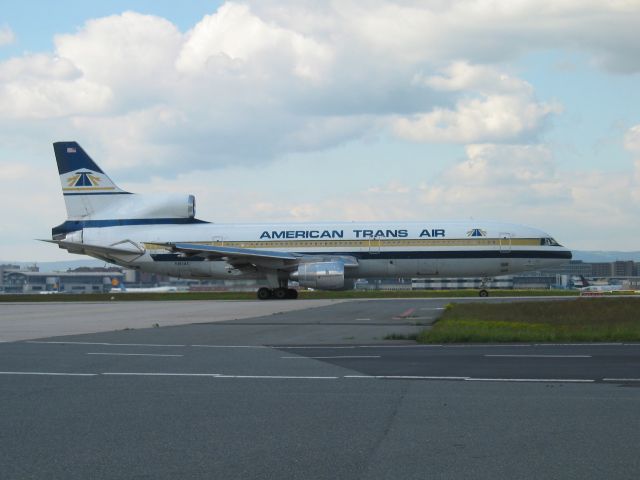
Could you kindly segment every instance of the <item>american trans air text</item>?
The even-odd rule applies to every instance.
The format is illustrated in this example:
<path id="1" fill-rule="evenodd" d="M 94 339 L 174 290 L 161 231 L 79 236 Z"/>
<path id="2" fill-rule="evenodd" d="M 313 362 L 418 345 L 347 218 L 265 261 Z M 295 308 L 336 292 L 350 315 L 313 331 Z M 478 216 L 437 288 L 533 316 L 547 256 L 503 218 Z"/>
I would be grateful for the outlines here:
<path id="1" fill-rule="evenodd" d="M 261 239 L 341 239 L 345 238 L 345 230 L 273 230 L 271 231 L 263 231 L 259 238 Z M 378 238 L 382 239 L 389 238 L 410 238 L 409 230 L 405 229 L 388 229 L 384 230 L 380 229 L 352 229 L 351 231 L 354 238 Z M 417 237 L 422 238 L 442 238 L 446 237 L 446 233 L 445 229 L 422 229 Z"/>

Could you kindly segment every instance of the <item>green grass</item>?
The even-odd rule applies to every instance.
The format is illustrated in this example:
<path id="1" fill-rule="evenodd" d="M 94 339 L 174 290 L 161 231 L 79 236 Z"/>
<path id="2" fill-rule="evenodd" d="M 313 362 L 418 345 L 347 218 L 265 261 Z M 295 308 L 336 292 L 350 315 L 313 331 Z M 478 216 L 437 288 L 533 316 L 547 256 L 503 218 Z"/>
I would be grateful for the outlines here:
<path id="1" fill-rule="evenodd" d="M 88 302 L 117 301 L 177 301 L 200 300 L 256 300 L 256 292 L 176 292 L 174 293 L 118 293 L 98 294 L 12 295 L 0 295 L 0 302 Z M 354 290 L 333 292 L 327 291 L 300 291 L 300 299 L 363 299 L 396 298 L 425 298 L 446 297 L 465 298 L 478 296 L 478 290 L 413 290 L 385 291 L 381 290 L 363 291 Z M 576 296 L 578 292 L 563 290 L 491 290 L 490 295 L 496 297 L 529 296 Z"/>
<path id="2" fill-rule="evenodd" d="M 354 290 L 334 292 L 326 291 L 301 292 L 301 298 L 319 298 L 335 299 L 344 298 L 349 299 L 353 298 L 357 299 L 364 298 L 437 298 L 445 297 L 458 298 L 478 298 L 478 290 L 474 289 L 468 289 L 466 290 L 402 290 L 392 291 L 376 290 L 364 291 Z M 495 297 L 536 296 L 577 296 L 579 292 L 568 290 L 490 290 L 490 296 Z"/>
<path id="3" fill-rule="evenodd" d="M 640 298 L 588 298 L 571 301 L 537 302 L 521 302 L 496 304 L 482 303 L 449 305 L 443 315 L 430 330 L 425 330 L 418 335 L 418 341 L 424 343 L 505 342 L 573 342 L 640 341 Z"/>

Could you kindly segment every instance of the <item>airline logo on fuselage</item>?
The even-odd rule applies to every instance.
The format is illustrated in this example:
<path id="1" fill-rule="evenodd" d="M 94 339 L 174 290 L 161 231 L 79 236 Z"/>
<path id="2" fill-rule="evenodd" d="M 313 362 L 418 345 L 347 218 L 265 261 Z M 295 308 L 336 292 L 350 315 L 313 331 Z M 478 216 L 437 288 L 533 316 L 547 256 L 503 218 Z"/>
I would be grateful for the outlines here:
<path id="1" fill-rule="evenodd" d="M 487 233 L 486 231 L 478 228 L 475 228 L 468 231 L 467 234 L 468 237 L 486 237 Z"/>
<path id="2" fill-rule="evenodd" d="M 329 230 L 279 230 L 263 231 L 259 238 L 263 240 L 292 239 L 341 239 L 345 238 L 345 230 L 339 229 L 333 229 Z M 409 238 L 410 234 L 408 229 L 354 229 L 349 232 L 349 236 L 358 239 L 378 239 Z M 422 229 L 416 237 L 423 238 L 443 238 L 447 235 L 444 229 Z"/>

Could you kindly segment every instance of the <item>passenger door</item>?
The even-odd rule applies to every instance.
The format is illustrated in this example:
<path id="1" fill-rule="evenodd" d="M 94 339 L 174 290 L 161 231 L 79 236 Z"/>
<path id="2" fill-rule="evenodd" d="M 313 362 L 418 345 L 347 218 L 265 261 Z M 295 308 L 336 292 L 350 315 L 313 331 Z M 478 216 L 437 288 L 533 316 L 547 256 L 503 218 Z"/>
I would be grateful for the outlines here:
<path id="1" fill-rule="evenodd" d="M 507 254 L 511 252 L 512 242 L 512 234 L 507 232 L 504 232 L 500 233 L 499 243 L 500 247 L 500 253 Z"/>

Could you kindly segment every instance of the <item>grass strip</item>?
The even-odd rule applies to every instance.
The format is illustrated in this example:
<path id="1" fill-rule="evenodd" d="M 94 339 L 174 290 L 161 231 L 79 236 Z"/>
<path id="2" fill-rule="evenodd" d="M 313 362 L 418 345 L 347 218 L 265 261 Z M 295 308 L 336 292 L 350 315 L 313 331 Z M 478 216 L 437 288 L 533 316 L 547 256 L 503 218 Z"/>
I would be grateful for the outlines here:
<path id="1" fill-rule="evenodd" d="M 441 317 L 431 329 L 421 332 L 417 338 L 420 343 L 513 342 L 587 342 L 640 341 L 640 298 L 584 298 L 571 301 L 502 303 L 498 304 L 478 303 L 449 305 Z"/>
<path id="2" fill-rule="evenodd" d="M 24 294 L 16 295 L 12 294 L 0 295 L 0 302 L 79 302 L 95 301 L 99 302 L 108 301 L 178 301 L 201 300 L 256 300 L 256 292 L 163 292 L 161 293 L 116 293 L 94 294 L 52 294 L 48 295 L 32 294 L 28 295 Z M 328 291 L 300 291 L 300 299 L 368 299 L 401 298 L 439 298 L 443 297 L 462 298 L 474 298 L 478 296 L 478 290 L 472 289 L 470 290 L 401 290 L 395 291 L 375 290 L 367 291 L 357 290 L 332 292 Z M 491 290 L 489 295 L 497 297 L 530 296 L 577 296 L 577 291 L 557 290 Z"/>

